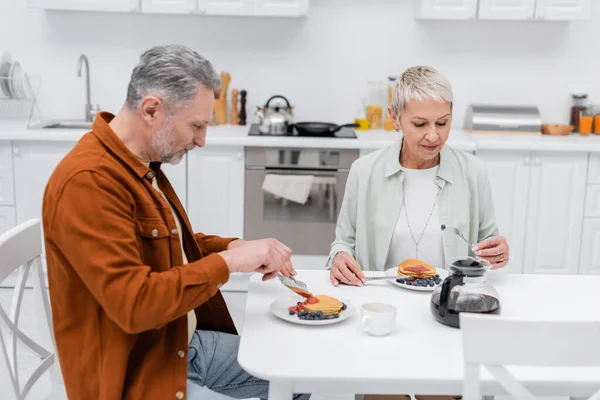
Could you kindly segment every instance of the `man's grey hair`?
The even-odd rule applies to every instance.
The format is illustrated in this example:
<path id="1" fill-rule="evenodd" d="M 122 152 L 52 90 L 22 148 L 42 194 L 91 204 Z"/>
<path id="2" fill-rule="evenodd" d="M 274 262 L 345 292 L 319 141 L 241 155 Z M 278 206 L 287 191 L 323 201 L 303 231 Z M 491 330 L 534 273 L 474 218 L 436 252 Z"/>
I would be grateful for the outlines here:
<path id="1" fill-rule="evenodd" d="M 419 102 L 426 100 L 432 100 L 440 102 L 453 102 L 453 97 L 452 88 L 447 78 L 435 69 L 428 66 L 415 66 L 409 68 L 398 77 L 394 84 L 392 95 L 391 107 L 398 117 L 398 118 L 410 100 L 415 100 Z"/>
<path id="2" fill-rule="evenodd" d="M 221 87 L 221 79 L 210 62 L 204 57 L 193 50 L 181 45 L 165 45 L 151 48 L 141 55 L 138 64 L 133 70 L 128 88 L 126 104 L 130 109 L 134 110 L 138 108 L 142 99 L 149 95 L 158 97 L 163 101 L 167 110 L 172 113 L 185 106 L 193 99 L 200 84 L 216 93 Z"/>

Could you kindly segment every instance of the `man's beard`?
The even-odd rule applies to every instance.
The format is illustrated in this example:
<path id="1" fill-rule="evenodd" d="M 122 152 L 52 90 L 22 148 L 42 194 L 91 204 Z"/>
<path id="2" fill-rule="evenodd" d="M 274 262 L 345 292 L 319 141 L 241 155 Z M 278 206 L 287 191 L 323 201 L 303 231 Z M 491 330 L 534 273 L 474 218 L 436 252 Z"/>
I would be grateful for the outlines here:
<path id="1" fill-rule="evenodd" d="M 174 165 L 178 164 L 182 159 L 186 152 L 182 150 L 176 150 L 171 140 L 173 125 L 173 120 L 171 116 L 167 116 L 162 126 L 152 138 L 151 145 L 154 151 L 159 157 L 159 161 L 162 163 L 168 163 Z"/>

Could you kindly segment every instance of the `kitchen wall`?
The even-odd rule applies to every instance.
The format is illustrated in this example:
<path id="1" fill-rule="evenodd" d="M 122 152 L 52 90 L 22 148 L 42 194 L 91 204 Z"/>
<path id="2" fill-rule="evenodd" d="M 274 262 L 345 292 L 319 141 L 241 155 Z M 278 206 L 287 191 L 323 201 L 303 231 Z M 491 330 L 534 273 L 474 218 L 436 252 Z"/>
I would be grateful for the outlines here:
<path id="1" fill-rule="evenodd" d="M 283 93 L 294 103 L 297 120 L 324 120 L 342 123 L 353 119 L 368 80 L 382 78 L 416 64 L 430 64 L 440 69 L 451 79 L 455 93 L 455 125 L 461 127 L 468 102 L 537 104 L 545 121 L 568 121 L 569 91 L 573 84 L 582 87 L 600 105 L 600 4 L 596 4 L 590 21 L 554 22 L 417 21 L 413 17 L 412 0 L 311 0 L 309 16 L 303 19 L 176 16 L 72 12 L 47 12 L 27 9 L 25 0 L 0 0 L 0 52 L 9 51 L 30 74 L 41 76 L 40 106 L 45 117 L 78 117 L 83 114 L 84 80 L 76 78 L 76 62 L 80 52 L 89 55 L 91 67 L 92 102 L 113 113 L 121 107 L 131 69 L 142 51 L 155 44 L 178 43 L 190 46 L 209 58 L 218 69 L 229 71 L 233 76 L 232 86 L 248 89 L 250 110 L 273 94 Z"/>

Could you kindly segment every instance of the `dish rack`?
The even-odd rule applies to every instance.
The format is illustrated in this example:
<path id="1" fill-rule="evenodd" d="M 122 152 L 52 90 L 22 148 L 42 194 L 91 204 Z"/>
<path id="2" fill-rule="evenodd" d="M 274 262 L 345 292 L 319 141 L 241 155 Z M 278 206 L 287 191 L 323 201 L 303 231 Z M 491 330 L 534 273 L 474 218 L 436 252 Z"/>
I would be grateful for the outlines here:
<path id="1" fill-rule="evenodd" d="M 40 77 L 21 74 L 20 76 L 14 77 L 4 77 L 0 76 L 0 119 L 4 119 L 22 121 L 27 121 L 29 127 L 35 121 L 39 121 L 43 119 L 37 103 L 37 98 L 39 91 L 41 81 Z"/>

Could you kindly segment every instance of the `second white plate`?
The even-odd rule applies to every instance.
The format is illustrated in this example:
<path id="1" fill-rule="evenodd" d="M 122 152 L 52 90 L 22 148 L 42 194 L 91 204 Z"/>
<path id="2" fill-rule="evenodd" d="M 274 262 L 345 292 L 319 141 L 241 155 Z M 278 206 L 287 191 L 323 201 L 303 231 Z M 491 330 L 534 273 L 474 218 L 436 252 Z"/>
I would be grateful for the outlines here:
<path id="1" fill-rule="evenodd" d="M 449 276 L 448 270 L 442 269 L 436 269 L 436 272 L 441 280 L 440 284 L 436 284 L 433 286 L 418 286 L 408 285 L 404 283 L 400 283 L 395 280 L 389 280 L 388 282 L 400 287 L 411 290 L 420 291 L 428 291 L 430 292 L 435 290 L 442 283 L 445 278 Z M 398 268 L 392 268 L 385 271 L 385 276 L 398 276 L 399 279 L 405 276 L 398 275 Z"/>

